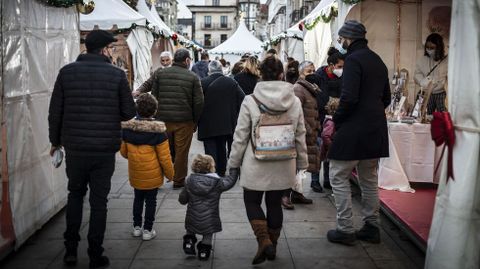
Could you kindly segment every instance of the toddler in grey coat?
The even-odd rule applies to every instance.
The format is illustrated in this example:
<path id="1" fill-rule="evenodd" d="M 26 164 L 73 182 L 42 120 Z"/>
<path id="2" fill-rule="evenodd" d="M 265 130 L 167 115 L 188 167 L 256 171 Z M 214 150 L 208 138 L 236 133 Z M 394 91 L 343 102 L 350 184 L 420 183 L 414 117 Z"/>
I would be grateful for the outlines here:
<path id="1" fill-rule="evenodd" d="M 222 231 L 222 227 L 219 212 L 219 202 L 221 193 L 228 190 L 234 186 L 239 174 L 239 169 L 230 169 L 228 176 L 220 177 L 215 173 L 215 164 L 214 160 L 211 156 L 207 155 L 198 154 L 193 161 L 192 166 L 193 173 L 186 179 L 185 187 L 179 195 L 179 202 L 182 204 L 188 204 L 185 222 L 186 235 L 183 238 L 183 248 L 186 254 L 191 255 L 196 255 L 195 244 L 197 242 L 196 233 L 203 236 L 202 241 L 197 244 L 198 256 L 200 260 L 208 260 L 209 258 L 212 246 L 212 239 L 213 233 Z"/>

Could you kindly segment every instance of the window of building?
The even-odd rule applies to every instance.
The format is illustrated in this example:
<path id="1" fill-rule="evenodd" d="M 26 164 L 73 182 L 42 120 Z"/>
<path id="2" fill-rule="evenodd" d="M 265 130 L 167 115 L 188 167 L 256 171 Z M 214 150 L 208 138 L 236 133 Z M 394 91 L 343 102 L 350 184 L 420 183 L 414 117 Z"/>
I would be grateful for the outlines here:
<path id="1" fill-rule="evenodd" d="M 221 34 L 220 37 L 220 42 L 222 43 L 226 41 L 227 39 L 227 34 Z"/>
<path id="2" fill-rule="evenodd" d="M 204 46 L 211 46 L 211 34 L 204 34 Z"/>
<path id="3" fill-rule="evenodd" d="M 212 0 L 212 5 L 215 6 L 219 6 L 220 4 L 220 0 Z"/>
<path id="4" fill-rule="evenodd" d="M 220 19 L 220 27 L 223 28 L 227 28 L 228 26 L 228 17 L 226 16 L 221 16 Z"/>
<path id="5" fill-rule="evenodd" d="M 212 22 L 211 18 L 212 20 L 211 16 L 204 16 L 204 27 L 207 28 L 211 28 L 212 26 Z"/>

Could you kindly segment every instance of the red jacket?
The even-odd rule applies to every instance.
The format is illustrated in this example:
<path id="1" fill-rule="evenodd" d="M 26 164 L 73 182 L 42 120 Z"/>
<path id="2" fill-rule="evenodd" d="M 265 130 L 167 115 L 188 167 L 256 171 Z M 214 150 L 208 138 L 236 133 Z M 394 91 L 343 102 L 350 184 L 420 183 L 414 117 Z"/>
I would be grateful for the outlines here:
<path id="1" fill-rule="evenodd" d="M 326 118 L 323 124 L 323 129 L 321 134 L 322 142 L 320 153 L 321 160 L 325 160 L 327 156 L 329 150 L 332 143 L 332 139 L 335 132 L 335 125 L 332 119 L 330 118 Z"/>

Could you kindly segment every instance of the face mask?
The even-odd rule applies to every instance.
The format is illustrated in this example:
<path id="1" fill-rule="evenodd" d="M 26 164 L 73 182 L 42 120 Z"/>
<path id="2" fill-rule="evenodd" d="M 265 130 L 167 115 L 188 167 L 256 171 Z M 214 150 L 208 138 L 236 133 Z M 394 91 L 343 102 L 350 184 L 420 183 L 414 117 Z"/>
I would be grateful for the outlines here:
<path id="1" fill-rule="evenodd" d="M 333 71 L 333 75 L 334 73 L 337 77 L 341 77 L 343 73 L 343 68 L 341 69 L 333 69 L 332 73 Z"/>
<path id="2" fill-rule="evenodd" d="M 433 57 L 435 53 L 435 50 L 431 49 L 426 49 L 426 53 L 431 57 Z"/>
<path id="3" fill-rule="evenodd" d="M 347 52 L 347 50 L 342 47 L 344 46 L 340 45 L 337 41 L 335 47 L 341 54 L 346 54 Z"/>

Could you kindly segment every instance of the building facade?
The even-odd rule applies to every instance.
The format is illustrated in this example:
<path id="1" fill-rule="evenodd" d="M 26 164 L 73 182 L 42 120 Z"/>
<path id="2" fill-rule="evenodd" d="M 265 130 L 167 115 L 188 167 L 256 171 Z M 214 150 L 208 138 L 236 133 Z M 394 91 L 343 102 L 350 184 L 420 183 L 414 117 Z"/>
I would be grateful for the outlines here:
<path id="1" fill-rule="evenodd" d="M 155 7 L 161 18 L 169 28 L 173 30 L 177 28 L 177 0 L 155 0 Z"/>
<path id="2" fill-rule="evenodd" d="M 205 0 L 203 1 L 199 0 L 193 5 L 188 5 L 188 7 L 192 13 L 192 39 L 206 49 L 214 48 L 229 38 L 235 31 L 237 27 L 238 9 L 237 0 Z"/>
<path id="3" fill-rule="evenodd" d="M 268 22 L 267 31 L 268 39 L 286 30 L 289 23 L 288 23 L 286 14 L 287 12 L 287 0 L 269 0 L 265 3 L 268 7 Z"/>
<path id="4" fill-rule="evenodd" d="M 317 6 L 320 1 L 321 0 L 287 0 L 287 16 L 289 28 L 304 18 Z"/>
<path id="5" fill-rule="evenodd" d="M 177 33 L 183 36 L 188 39 L 192 39 L 192 31 L 193 23 L 192 14 L 191 12 L 182 0 L 178 0 L 177 24 L 177 28 L 175 30 Z"/>

